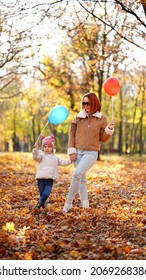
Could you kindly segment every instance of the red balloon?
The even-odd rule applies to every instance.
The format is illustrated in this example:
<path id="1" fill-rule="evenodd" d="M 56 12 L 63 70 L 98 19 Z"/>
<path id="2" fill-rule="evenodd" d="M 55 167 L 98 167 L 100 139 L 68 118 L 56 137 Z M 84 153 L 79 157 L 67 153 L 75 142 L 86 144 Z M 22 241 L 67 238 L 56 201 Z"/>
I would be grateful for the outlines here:
<path id="1" fill-rule="evenodd" d="M 111 78 L 106 79 L 103 85 L 104 89 L 107 94 L 111 96 L 115 96 L 120 90 L 120 84 L 117 78 L 113 77 L 109 77 Z"/>

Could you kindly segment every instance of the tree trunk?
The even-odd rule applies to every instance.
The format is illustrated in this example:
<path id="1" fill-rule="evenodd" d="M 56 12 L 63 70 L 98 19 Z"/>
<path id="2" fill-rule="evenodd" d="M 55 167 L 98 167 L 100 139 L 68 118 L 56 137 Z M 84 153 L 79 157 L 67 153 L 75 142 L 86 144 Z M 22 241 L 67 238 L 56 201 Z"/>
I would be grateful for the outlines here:
<path id="1" fill-rule="evenodd" d="M 123 149 L 122 145 L 123 141 L 122 142 L 123 138 L 123 104 L 122 91 L 120 91 L 120 110 L 119 115 L 120 113 L 120 118 L 119 133 L 119 138 L 118 149 L 119 155 L 122 155 L 123 151 Z"/>

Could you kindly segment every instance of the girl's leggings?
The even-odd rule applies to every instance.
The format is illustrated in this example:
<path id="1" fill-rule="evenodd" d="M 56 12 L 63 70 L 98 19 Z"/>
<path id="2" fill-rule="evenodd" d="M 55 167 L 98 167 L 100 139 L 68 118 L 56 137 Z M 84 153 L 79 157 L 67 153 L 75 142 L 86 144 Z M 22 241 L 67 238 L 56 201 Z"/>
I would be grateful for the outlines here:
<path id="1" fill-rule="evenodd" d="M 45 203 L 47 199 L 50 195 L 52 189 L 53 183 L 53 179 L 38 179 L 37 182 L 40 194 L 40 201 L 41 203 Z"/>

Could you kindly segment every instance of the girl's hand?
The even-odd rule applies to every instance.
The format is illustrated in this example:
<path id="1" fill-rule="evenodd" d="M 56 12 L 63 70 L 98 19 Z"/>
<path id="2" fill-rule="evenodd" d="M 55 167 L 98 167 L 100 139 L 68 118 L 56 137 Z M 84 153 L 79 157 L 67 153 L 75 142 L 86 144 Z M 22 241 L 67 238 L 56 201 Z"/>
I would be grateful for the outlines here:
<path id="1" fill-rule="evenodd" d="M 114 120 L 111 120 L 108 125 L 108 128 L 112 130 L 114 129 L 114 124 L 115 126 Z"/>
<path id="2" fill-rule="evenodd" d="M 69 157 L 70 155 L 70 160 L 73 161 L 75 161 L 77 157 L 75 152 L 74 154 L 70 154 Z"/>

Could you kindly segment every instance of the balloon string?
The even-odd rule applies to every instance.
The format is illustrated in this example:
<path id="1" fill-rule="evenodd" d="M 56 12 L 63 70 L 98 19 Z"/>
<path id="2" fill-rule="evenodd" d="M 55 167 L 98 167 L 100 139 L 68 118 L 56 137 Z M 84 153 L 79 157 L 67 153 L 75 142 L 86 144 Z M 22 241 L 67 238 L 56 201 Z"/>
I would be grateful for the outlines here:
<path id="1" fill-rule="evenodd" d="M 112 95 L 112 121 L 114 117 L 114 99 Z"/>
<path id="2" fill-rule="evenodd" d="M 46 127 L 49 123 L 48 121 L 43 128 L 40 134 L 37 139 L 36 143 L 38 143 L 43 132 Z"/>

